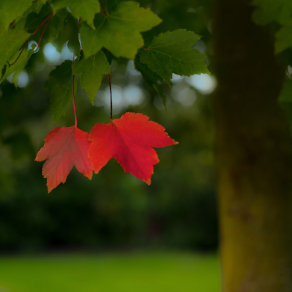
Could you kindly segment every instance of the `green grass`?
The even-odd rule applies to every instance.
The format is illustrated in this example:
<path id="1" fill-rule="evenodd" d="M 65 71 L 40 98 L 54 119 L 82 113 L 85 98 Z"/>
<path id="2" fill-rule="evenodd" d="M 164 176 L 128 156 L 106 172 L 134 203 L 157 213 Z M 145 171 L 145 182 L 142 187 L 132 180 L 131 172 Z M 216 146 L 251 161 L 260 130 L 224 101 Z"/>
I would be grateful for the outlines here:
<path id="1" fill-rule="evenodd" d="M 88 255 L 48 255 L 44 256 L 0 257 L 0 292 L 4 291 L 13 292 L 192 292 L 220 292 L 219 264 L 216 255 L 201 255 L 189 253 L 131 253 L 129 254 L 109 254 L 102 255 L 96 254 Z"/>

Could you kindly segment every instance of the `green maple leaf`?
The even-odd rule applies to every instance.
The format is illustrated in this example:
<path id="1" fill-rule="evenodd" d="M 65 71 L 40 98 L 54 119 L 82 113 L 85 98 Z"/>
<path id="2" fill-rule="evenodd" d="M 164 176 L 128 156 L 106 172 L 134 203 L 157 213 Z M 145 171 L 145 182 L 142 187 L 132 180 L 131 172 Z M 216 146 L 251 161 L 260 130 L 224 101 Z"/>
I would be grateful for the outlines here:
<path id="1" fill-rule="evenodd" d="M 34 13 L 39 14 L 39 13 L 44 5 L 44 3 L 40 1 L 36 1 L 38 2 L 31 3 L 33 4 L 25 11 L 21 17 L 22 18 L 27 18 L 28 15 L 32 13 Z"/>
<path id="2" fill-rule="evenodd" d="M 58 51 L 62 51 L 63 46 L 68 40 L 68 47 L 70 51 L 71 52 L 76 56 L 80 56 L 80 46 L 78 34 L 79 26 L 78 28 L 77 20 L 70 14 L 68 14 L 64 21 L 64 25 L 59 34 L 57 38 L 53 43 L 53 44 L 56 48 Z"/>
<path id="3" fill-rule="evenodd" d="M 100 12 L 100 5 L 98 0 L 80 0 L 76 1 L 68 0 L 55 0 L 54 2 L 53 0 L 53 5 L 54 9 L 59 9 L 65 7 L 69 7 L 70 10 L 72 14 L 75 18 L 80 18 L 80 17 L 84 20 L 94 29 L 95 29 L 93 22 L 96 13 Z"/>
<path id="4" fill-rule="evenodd" d="M 290 47 L 292 47 L 292 18 L 289 22 L 287 21 L 283 27 L 278 31 L 277 32 L 275 36 L 276 37 L 275 46 L 275 52 L 278 53 L 279 53 L 286 49 Z"/>
<path id="5" fill-rule="evenodd" d="M 11 0 L 1 0 L 0 3 L 0 27 L 4 28 L 4 30 L 8 29 L 9 25 L 17 18 L 19 17 L 32 5 L 32 1 L 30 0 L 13 1 Z"/>
<path id="6" fill-rule="evenodd" d="M 26 23 L 26 19 L 28 15 L 34 12 L 34 13 L 38 14 L 41 10 L 42 6 L 43 8 L 44 3 L 40 1 L 39 1 L 32 3 L 32 5 L 20 16 L 16 17 L 15 22 L 14 28 L 15 27 L 19 24 L 17 23 L 23 22 L 24 24 Z M 21 28 L 23 29 L 26 27 L 24 26 Z"/>
<path id="7" fill-rule="evenodd" d="M 35 45 L 33 48 L 29 50 L 25 49 L 24 50 L 15 64 L 11 65 L 12 66 L 6 65 L 5 72 L 2 77 L 1 76 L 0 83 L 1 83 L 9 76 L 13 73 L 14 73 L 12 80 L 16 87 L 18 83 L 19 77 L 22 71 L 23 70 L 34 51 Z M 11 59 L 9 62 L 10 63 L 14 62 L 17 58 L 19 54 L 19 52 L 17 52 Z"/>
<path id="8" fill-rule="evenodd" d="M 42 7 L 43 7 L 44 3 L 40 1 L 39 1 L 32 3 L 32 4 L 26 11 L 22 16 L 22 17 L 26 17 L 31 13 L 33 12 L 37 14 L 40 12 Z"/>
<path id="9" fill-rule="evenodd" d="M 83 58 L 79 61 L 74 64 L 73 74 L 81 74 L 80 80 L 82 88 L 84 88 L 92 104 L 94 104 L 94 99 L 96 95 L 97 89 L 100 87 L 103 75 L 104 74 L 110 74 L 110 66 L 107 60 L 106 56 L 103 51 L 99 51 L 98 53 L 86 59 Z"/>
<path id="10" fill-rule="evenodd" d="M 104 48 L 102 48 L 102 50 L 104 53 L 106 57 L 109 64 L 111 64 L 113 60 L 118 60 L 118 58 L 116 57 L 110 52 Z"/>
<path id="11" fill-rule="evenodd" d="M 165 107 L 166 107 L 166 99 L 164 91 L 161 85 L 163 81 L 163 80 L 158 74 L 154 72 L 145 64 L 140 61 L 142 50 L 140 49 L 137 54 L 135 60 L 135 66 L 136 70 L 140 72 L 142 76 L 144 81 L 149 88 L 150 89 L 154 89 L 160 96 L 161 97 Z"/>
<path id="12" fill-rule="evenodd" d="M 292 103 L 292 94 L 291 96 L 292 88 L 292 80 L 286 80 L 284 83 L 284 84 L 278 99 L 280 103 Z"/>
<path id="13" fill-rule="evenodd" d="M 149 8 L 145 9 L 139 6 L 139 3 L 133 2 L 122 2 L 117 5 L 116 9 L 110 12 L 106 16 L 102 14 L 97 14 L 94 22 L 96 30 L 94 30 L 85 23 L 83 23 L 80 32 L 84 55 L 86 58 L 94 54 L 104 47 L 116 56 L 118 57 L 122 56 L 130 59 L 134 59 L 138 49 L 143 46 L 144 42 L 140 33 L 148 30 L 157 25 L 161 22 L 161 19 L 152 12 Z"/>
<path id="14" fill-rule="evenodd" d="M 281 107 L 286 115 L 286 119 L 287 118 L 290 125 L 291 130 L 292 128 L 292 94 L 291 96 L 292 88 L 292 80 L 286 80 L 280 93 L 278 100 Z"/>
<path id="15" fill-rule="evenodd" d="M 13 29 L 7 29 L 9 30 L 3 32 L 0 36 L 0 69 L 2 69 L 7 62 L 19 51 L 24 44 L 27 39 L 29 38 L 30 34 L 23 30 Z"/>
<path id="16" fill-rule="evenodd" d="M 66 59 L 61 65 L 57 66 L 54 70 L 50 72 L 48 80 L 46 81 L 44 89 L 51 92 L 51 98 L 50 102 L 54 120 L 56 123 L 60 118 L 61 116 L 66 114 L 66 110 L 68 103 L 72 97 L 72 62 Z"/>
<path id="17" fill-rule="evenodd" d="M 42 39 L 42 43 L 48 43 L 48 42 L 52 43 L 58 37 L 64 26 L 64 21 L 68 13 L 67 9 L 65 8 L 57 11 L 51 18 L 48 23 L 44 34 Z M 53 12 L 50 5 L 44 5 L 39 13 L 30 13 L 26 19 L 25 27 L 30 33 L 34 32 L 41 23 Z M 32 36 L 32 40 L 38 41 L 46 24 L 44 24 L 42 28 L 34 35 Z"/>
<path id="18" fill-rule="evenodd" d="M 148 49 L 142 52 L 140 60 L 142 63 L 147 64 L 150 69 L 160 75 L 169 84 L 172 77 L 172 73 L 189 76 L 196 74 L 209 73 L 209 72 L 205 63 L 206 56 L 202 53 L 192 47 L 201 37 L 190 31 L 187 31 L 183 29 L 179 29 L 172 32 L 163 33 L 153 39 Z"/>
<path id="19" fill-rule="evenodd" d="M 108 13 L 114 10 L 115 10 L 119 3 L 126 1 L 124 0 L 103 0 L 102 2 L 106 12 Z M 128 0 L 130 1 L 132 0 Z"/>
<path id="20" fill-rule="evenodd" d="M 27 16 L 26 20 L 25 27 L 29 33 L 33 33 L 42 22 L 53 12 L 51 6 L 47 3 L 46 5 L 42 6 L 40 11 L 39 12 L 35 11 L 33 11 Z M 39 2 L 34 3 L 35 4 Z"/>
<path id="21" fill-rule="evenodd" d="M 277 21 L 282 24 L 287 20 L 291 18 L 292 8 L 292 1 L 290 0 L 255 0 L 251 3 L 257 7 L 253 14 L 253 19 L 258 23 L 264 25 L 268 23 L 273 21 Z"/>

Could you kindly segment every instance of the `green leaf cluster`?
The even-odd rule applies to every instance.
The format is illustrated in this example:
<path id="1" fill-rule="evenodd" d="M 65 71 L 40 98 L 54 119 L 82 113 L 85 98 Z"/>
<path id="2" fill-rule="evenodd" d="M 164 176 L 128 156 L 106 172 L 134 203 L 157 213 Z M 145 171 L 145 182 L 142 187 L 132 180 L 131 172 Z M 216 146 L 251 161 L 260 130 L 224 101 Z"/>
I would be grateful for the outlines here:
<path id="1" fill-rule="evenodd" d="M 276 38 L 275 45 L 275 53 L 279 53 L 283 51 L 292 46 L 292 36 L 291 32 L 292 26 L 292 1 L 288 0 L 279 0 L 275 1 L 271 0 L 253 0 L 253 5 L 257 6 L 257 9 L 254 11 L 253 18 L 258 24 L 265 25 L 271 23 L 277 23 L 280 25 L 280 29 L 276 32 L 275 37 Z"/>
<path id="2" fill-rule="evenodd" d="M 162 20 L 148 8 L 141 7 L 138 2 L 117 0 L 113 1 L 103 0 L 101 5 L 99 0 L 63 0 L 39 1 L 35 2 L 23 0 L 15 5 L 14 1 L 3 0 L 0 4 L 0 42 L 7 44 L 0 47 L 0 62 L 1 76 L 0 83 L 13 73 L 13 82 L 17 85 L 19 75 L 26 65 L 34 52 L 35 48 L 28 50 L 28 41 L 34 41 L 39 43 L 41 48 L 45 43 L 52 43 L 57 50 L 61 51 L 66 43 L 70 51 L 77 57 L 72 67 L 72 61 L 65 61 L 51 72 L 45 84 L 45 89 L 51 92 L 51 107 L 56 123 L 60 117 L 66 113 L 67 104 L 72 99 L 72 75 L 80 74 L 80 85 L 85 90 L 92 104 L 105 74 L 110 74 L 110 64 L 112 59 L 126 58 L 134 60 L 136 69 L 140 71 L 147 86 L 157 92 L 162 98 L 165 105 L 165 95 L 163 89 L 164 79 L 169 86 L 173 73 L 189 76 L 193 74 L 209 73 L 205 63 L 205 55 L 191 47 L 201 38 L 192 32 L 182 29 L 163 33 L 147 41 L 147 48 L 144 47 L 143 33 L 161 24 Z"/>

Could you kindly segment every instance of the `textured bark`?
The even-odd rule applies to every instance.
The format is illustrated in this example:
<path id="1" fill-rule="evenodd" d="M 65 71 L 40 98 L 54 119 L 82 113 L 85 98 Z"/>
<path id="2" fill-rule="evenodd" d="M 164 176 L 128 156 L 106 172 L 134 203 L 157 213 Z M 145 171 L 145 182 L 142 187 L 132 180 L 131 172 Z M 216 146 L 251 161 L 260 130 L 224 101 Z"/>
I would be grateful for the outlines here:
<path id="1" fill-rule="evenodd" d="M 251 19 L 252 8 L 246 0 L 215 0 L 214 19 L 213 29 L 215 40 L 216 73 L 218 80 L 218 90 L 214 102 L 216 122 L 216 159 L 218 175 L 218 188 L 219 198 L 221 255 L 223 275 L 223 292 L 292 292 L 292 140 L 285 116 L 277 104 L 277 97 L 281 89 L 284 77 L 284 69 L 278 64 L 274 55 L 273 40 L 265 29 L 254 24 Z"/>

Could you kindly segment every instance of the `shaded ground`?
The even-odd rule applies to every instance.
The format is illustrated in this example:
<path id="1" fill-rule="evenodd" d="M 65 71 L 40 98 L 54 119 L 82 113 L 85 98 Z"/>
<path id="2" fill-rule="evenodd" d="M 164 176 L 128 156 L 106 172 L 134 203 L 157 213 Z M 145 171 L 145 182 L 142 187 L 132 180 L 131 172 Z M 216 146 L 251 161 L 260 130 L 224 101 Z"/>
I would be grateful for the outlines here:
<path id="1" fill-rule="evenodd" d="M 103 255 L 93 254 L 31 256 L 15 257 L 0 257 L 0 291 L 17 292 L 93 292 L 188 292 L 194 291 L 209 292 L 220 292 L 219 262 L 216 255 L 200 255 L 188 253 L 132 253 L 130 254 L 107 254 Z"/>

